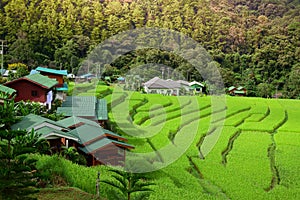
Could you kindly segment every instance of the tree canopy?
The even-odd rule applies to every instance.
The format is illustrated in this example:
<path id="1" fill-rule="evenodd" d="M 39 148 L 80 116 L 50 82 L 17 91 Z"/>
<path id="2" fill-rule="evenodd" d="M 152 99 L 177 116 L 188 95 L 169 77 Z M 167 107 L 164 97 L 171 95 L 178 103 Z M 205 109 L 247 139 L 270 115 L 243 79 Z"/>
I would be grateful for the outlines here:
<path id="1" fill-rule="evenodd" d="M 8 46 L 5 50 L 5 66 L 11 63 L 20 62 L 32 67 L 39 65 L 65 69 L 75 73 L 87 54 L 98 44 L 111 36 L 124 31 L 145 26 L 166 28 L 186 34 L 202 45 L 212 56 L 214 60 L 221 65 L 225 86 L 236 85 L 246 85 L 251 83 L 254 91 L 259 84 L 263 83 L 272 85 L 280 91 L 289 88 L 285 79 L 294 79 L 289 76 L 293 74 L 292 69 L 300 60 L 300 13 L 299 0 L 284 0 L 280 1 L 268 0 L 256 0 L 250 1 L 242 0 L 201 0 L 196 2 L 191 0 L 158 0 L 154 2 L 149 0 L 142 1 L 138 0 L 125 1 L 115 0 L 67 0 L 63 1 L 47 0 L 9 0 L 1 2 L 0 7 L 1 11 L 0 16 L 1 25 L 0 30 L 0 39 L 4 39 Z M 127 55 L 116 63 L 112 63 L 112 67 L 121 69 L 143 64 L 147 62 L 162 62 L 160 56 L 167 53 L 154 50 L 149 50 L 143 54 L 139 53 Z M 174 68 L 180 67 L 187 72 L 186 62 L 182 62 L 169 54 L 169 59 L 165 59 L 165 63 Z M 294 98 L 300 96 L 287 92 L 287 97 Z M 193 79 L 199 78 L 194 75 Z"/>

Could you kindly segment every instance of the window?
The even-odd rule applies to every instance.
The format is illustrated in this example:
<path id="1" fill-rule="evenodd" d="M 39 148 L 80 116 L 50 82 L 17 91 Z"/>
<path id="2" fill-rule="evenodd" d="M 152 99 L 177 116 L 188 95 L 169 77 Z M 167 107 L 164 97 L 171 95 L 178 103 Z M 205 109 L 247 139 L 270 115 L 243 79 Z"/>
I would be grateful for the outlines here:
<path id="1" fill-rule="evenodd" d="M 31 93 L 32 96 L 34 97 L 38 96 L 38 92 L 36 90 L 32 90 Z"/>

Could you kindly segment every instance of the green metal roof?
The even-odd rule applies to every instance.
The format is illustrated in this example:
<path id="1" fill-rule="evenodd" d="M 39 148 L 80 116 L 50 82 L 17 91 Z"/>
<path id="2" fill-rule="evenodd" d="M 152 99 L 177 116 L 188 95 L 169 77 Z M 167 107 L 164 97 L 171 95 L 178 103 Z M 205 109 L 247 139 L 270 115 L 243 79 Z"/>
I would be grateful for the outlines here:
<path id="1" fill-rule="evenodd" d="M 232 86 L 228 88 L 228 91 L 230 91 L 236 88 L 235 86 Z"/>
<path id="2" fill-rule="evenodd" d="M 108 119 L 107 108 L 107 103 L 105 99 L 97 99 L 96 97 L 92 96 L 67 96 L 66 100 L 62 103 L 62 107 L 58 107 L 57 110 L 58 113 L 63 113 L 65 116 L 94 117 L 98 120 L 106 120 Z"/>
<path id="3" fill-rule="evenodd" d="M 237 88 L 237 90 L 241 90 L 245 89 L 245 88 L 241 86 Z"/>
<path id="4" fill-rule="evenodd" d="M 237 90 L 233 92 L 236 94 L 244 94 L 246 93 L 242 90 L 243 91 L 240 91 Z"/>
<path id="5" fill-rule="evenodd" d="M 31 114 L 28 115 L 23 117 L 22 120 L 15 124 L 11 126 L 12 131 L 13 130 L 20 129 L 22 130 L 27 129 L 31 127 L 35 124 L 37 123 L 41 123 L 47 120 L 46 118 L 36 115 L 32 114 Z"/>
<path id="6" fill-rule="evenodd" d="M 126 143 L 120 142 L 113 140 L 111 140 L 107 138 L 103 138 L 103 139 L 97 141 L 82 148 L 78 148 L 87 154 L 90 153 L 107 145 L 112 143 L 113 144 L 117 144 L 131 148 L 133 148 L 135 147 Z"/>
<path id="7" fill-rule="evenodd" d="M 108 102 L 104 99 L 99 99 L 97 103 L 97 116 L 98 120 L 107 120 L 108 118 L 107 103 Z"/>
<path id="8" fill-rule="evenodd" d="M 79 123 L 82 123 L 95 126 L 99 126 L 99 124 L 97 122 L 87 119 L 79 117 L 73 116 L 66 118 L 58 121 L 56 122 L 64 126 L 69 127 L 75 125 Z"/>
<path id="9" fill-rule="evenodd" d="M 202 86 L 195 84 L 190 86 L 191 89 L 195 89 L 202 88 Z"/>
<path id="10" fill-rule="evenodd" d="M 61 125 L 56 122 L 46 118 L 34 114 L 30 114 L 28 115 L 23 117 L 22 120 L 15 124 L 11 126 L 12 131 L 13 130 L 22 129 L 20 130 L 24 130 L 26 129 L 28 131 L 35 127 L 44 122 L 47 122 L 55 126 L 61 126 L 59 127 L 67 129 L 67 127 L 63 125 Z"/>
<path id="11" fill-rule="evenodd" d="M 10 95 L 16 92 L 17 91 L 13 89 L 8 87 L 1 84 L 0 85 L 0 92 L 2 92 Z"/>
<path id="12" fill-rule="evenodd" d="M 47 68 L 41 67 L 37 67 L 36 70 L 37 71 L 50 73 L 54 74 L 67 76 L 68 72 L 67 74 L 67 70 L 58 70 Z"/>
<path id="13" fill-rule="evenodd" d="M 62 137 L 74 140 L 74 141 L 78 141 L 78 138 L 77 137 L 73 135 L 68 133 L 69 132 L 65 132 L 58 130 L 57 130 L 53 128 L 48 127 L 44 127 L 42 128 L 37 130 L 36 132 L 40 134 L 41 134 L 42 139 L 43 138 L 47 138 L 46 139 L 52 136 Z"/>
<path id="14" fill-rule="evenodd" d="M 62 87 L 58 88 L 56 88 L 56 91 L 68 91 L 68 88 Z"/>
<path id="15" fill-rule="evenodd" d="M 79 143 L 83 144 L 104 135 L 105 134 L 109 134 L 109 135 L 125 139 L 125 138 L 119 135 L 108 130 L 104 129 L 99 125 L 96 126 L 85 123 L 85 124 L 69 132 L 71 134 L 79 138 L 80 139 Z"/>
<path id="16" fill-rule="evenodd" d="M 88 117 L 95 117 L 96 120 L 96 116 L 95 109 L 93 109 L 82 107 L 58 107 L 57 109 L 57 113 L 60 113 L 65 115 L 66 116 L 71 116 Z"/>
<path id="17" fill-rule="evenodd" d="M 52 79 L 46 76 L 44 76 L 40 74 L 36 73 L 37 74 L 33 74 L 25 76 L 25 79 L 27 79 L 40 85 L 43 87 L 47 88 L 48 89 L 52 88 L 54 86 L 58 83 L 55 79 Z"/>
<path id="18" fill-rule="evenodd" d="M 69 134 L 70 134 L 79 138 L 79 143 L 82 144 L 83 144 L 90 141 L 95 139 L 105 134 L 102 128 L 100 127 L 93 126 L 85 124 L 69 132 Z"/>
<path id="19" fill-rule="evenodd" d="M 62 104 L 62 107 L 85 107 L 85 109 L 94 109 L 96 108 L 97 98 L 94 96 L 67 96 L 65 100 Z"/>

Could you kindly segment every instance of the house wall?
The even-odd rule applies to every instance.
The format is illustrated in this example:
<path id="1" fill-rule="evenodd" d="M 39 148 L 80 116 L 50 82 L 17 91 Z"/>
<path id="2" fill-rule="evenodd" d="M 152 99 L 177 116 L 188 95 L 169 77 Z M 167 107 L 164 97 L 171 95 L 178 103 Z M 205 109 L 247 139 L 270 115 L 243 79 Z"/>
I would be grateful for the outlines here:
<path id="1" fill-rule="evenodd" d="M 57 152 L 61 152 L 62 151 L 62 147 L 63 143 L 62 144 L 61 138 L 57 138 L 59 139 L 52 139 L 46 140 L 49 142 L 50 148 L 52 152 L 53 153 Z"/>
<path id="2" fill-rule="evenodd" d="M 17 96 L 15 97 L 15 101 L 17 102 L 23 100 L 25 101 L 28 100 L 32 101 L 37 102 L 45 103 L 47 99 L 46 96 L 49 90 L 43 88 L 29 81 L 25 80 L 21 80 L 19 81 L 18 81 L 6 84 L 6 86 L 10 87 L 16 90 L 17 92 Z M 37 95 L 36 96 L 32 96 L 32 91 L 37 91 Z"/>
<path id="3" fill-rule="evenodd" d="M 179 89 L 163 89 L 165 88 L 157 89 L 153 89 L 146 87 L 144 87 L 144 88 L 146 92 L 146 93 L 150 94 L 152 93 L 166 95 L 174 95 L 178 96 L 179 94 Z"/>
<path id="4" fill-rule="evenodd" d="M 45 72 L 41 72 L 39 73 L 45 76 L 48 76 L 49 78 L 56 79 L 58 82 L 59 83 L 55 86 L 59 87 L 62 87 L 62 85 L 64 82 L 63 75 L 52 74 L 50 73 Z"/>
<path id="5" fill-rule="evenodd" d="M 93 159 L 91 165 L 108 164 L 116 166 L 117 165 L 123 165 L 125 160 L 125 149 L 118 147 L 113 144 L 109 144 L 104 147 L 93 153 Z"/>

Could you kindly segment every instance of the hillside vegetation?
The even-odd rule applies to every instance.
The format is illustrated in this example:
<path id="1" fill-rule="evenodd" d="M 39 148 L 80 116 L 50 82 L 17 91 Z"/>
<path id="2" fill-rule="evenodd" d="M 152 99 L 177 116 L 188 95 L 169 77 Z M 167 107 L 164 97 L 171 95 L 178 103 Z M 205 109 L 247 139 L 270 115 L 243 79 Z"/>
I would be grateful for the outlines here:
<path id="1" fill-rule="evenodd" d="M 10 63 L 22 62 L 32 67 L 39 65 L 61 68 L 76 73 L 80 63 L 95 46 L 111 36 L 124 31 L 146 26 L 165 28 L 178 31 L 191 37 L 209 51 L 213 58 L 219 65 L 226 86 L 235 85 L 242 85 L 248 88 L 250 96 L 269 96 L 278 91 L 282 91 L 286 98 L 299 98 L 299 84 L 300 37 L 299 0 L 257 0 L 253 1 L 239 0 L 202 0 L 198 1 L 186 0 L 159 0 L 155 1 L 147 0 L 136 0 L 126 1 L 114 0 L 110 1 L 82 0 L 67 0 L 63 1 L 49 0 L 1 0 L 0 5 L 0 39 L 5 39 L 5 66 Z M 133 52 L 114 62 L 100 67 L 105 70 L 104 75 L 110 75 L 125 72 L 130 68 L 147 63 L 161 63 L 173 68 L 177 68 L 189 79 L 202 80 L 196 70 L 174 55 L 155 49 Z"/>

